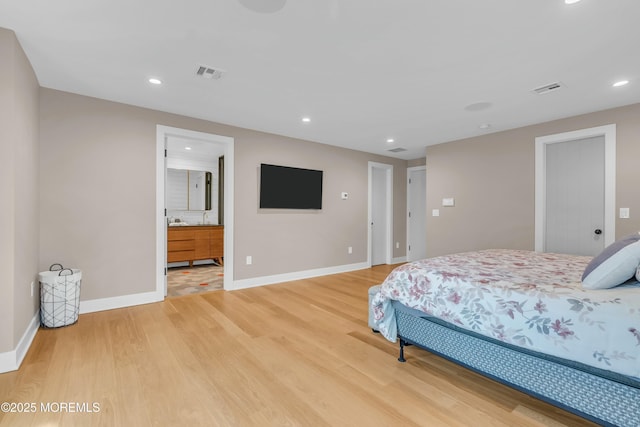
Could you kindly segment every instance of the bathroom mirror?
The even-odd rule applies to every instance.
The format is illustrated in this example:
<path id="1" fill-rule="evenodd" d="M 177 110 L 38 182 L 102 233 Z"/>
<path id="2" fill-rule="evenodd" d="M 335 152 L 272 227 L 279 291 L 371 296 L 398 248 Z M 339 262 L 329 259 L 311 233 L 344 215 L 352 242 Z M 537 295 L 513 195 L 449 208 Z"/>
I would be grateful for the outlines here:
<path id="1" fill-rule="evenodd" d="M 172 210 L 193 210 L 198 211 L 211 210 L 212 190 L 212 173 L 204 171 L 167 168 L 167 182 L 166 199 L 167 209 Z"/>

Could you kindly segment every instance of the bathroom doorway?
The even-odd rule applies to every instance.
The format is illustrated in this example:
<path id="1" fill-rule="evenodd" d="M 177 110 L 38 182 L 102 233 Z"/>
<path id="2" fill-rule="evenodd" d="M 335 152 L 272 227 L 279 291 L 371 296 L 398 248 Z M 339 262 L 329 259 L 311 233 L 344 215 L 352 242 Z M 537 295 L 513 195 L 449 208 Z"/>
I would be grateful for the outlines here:
<path id="1" fill-rule="evenodd" d="M 174 297 L 223 290 L 224 269 L 223 265 L 211 263 L 209 264 L 194 265 L 193 267 L 185 266 L 179 266 L 169 267 L 167 273 L 167 293 L 166 297 Z"/>
<path id="2" fill-rule="evenodd" d="M 232 282 L 233 262 L 232 253 L 233 185 L 233 138 L 168 127 L 158 125 L 158 132 L 158 206 L 157 237 L 159 277 L 156 292 L 162 292 L 163 296 L 176 296 L 229 288 Z"/>

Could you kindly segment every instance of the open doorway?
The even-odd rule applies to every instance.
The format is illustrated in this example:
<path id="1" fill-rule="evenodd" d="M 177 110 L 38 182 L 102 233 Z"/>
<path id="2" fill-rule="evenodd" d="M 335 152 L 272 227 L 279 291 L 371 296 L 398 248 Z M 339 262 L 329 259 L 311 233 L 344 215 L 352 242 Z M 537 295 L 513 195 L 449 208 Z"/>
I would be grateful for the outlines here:
<path id="1" fill-rule="evenodd" d="M 158 125 L 157 130 L 157 251 L 158 277 L 156 290 L 164 297 L 218 289 L 229 289 L 233 281 L 233 240 L 233 138 Z M 169 291 L 169 280 L 175 289 Z"/>
<path id="2" fill-rule="evenodd" d="M 223 180 L 225 144 L 212 141 L 204 141 L 197 139 L 172 136 L 166 138 L 166 180 L 165 203 L 168 227 L 167 234 L 167 297 L 186 295 L 214 291 L 223 289 L 224 269 L 224 223 L 222 214 L 224 205 L 222 186 Z"/>

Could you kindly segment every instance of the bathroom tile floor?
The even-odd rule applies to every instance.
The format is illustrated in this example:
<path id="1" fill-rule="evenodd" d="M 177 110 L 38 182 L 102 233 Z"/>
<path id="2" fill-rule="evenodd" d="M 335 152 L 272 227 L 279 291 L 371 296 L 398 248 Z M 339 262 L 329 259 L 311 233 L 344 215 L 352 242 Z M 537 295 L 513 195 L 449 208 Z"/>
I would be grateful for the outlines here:
<path id="1" fill-rule="evenodd" d="M 176 267 L 168 269 L 167 276 L 167 297 L 201 293 L 223 289 L 224 267 L 220 266 L 206 265 L 189 267 Z"/>

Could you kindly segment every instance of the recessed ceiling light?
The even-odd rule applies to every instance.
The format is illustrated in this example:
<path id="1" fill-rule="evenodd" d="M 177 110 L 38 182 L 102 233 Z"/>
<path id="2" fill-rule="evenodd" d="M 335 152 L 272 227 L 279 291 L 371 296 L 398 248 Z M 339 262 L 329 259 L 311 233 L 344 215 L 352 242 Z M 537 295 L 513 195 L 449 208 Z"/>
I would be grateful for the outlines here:
<path id="1" fill-rule="evenodd" d="M 302 120 L 303 122 L 307 123 L 311 121 L 312 120 L 308 117 L 303 117 Z"/>
<path id="2" fill-rule="evenodd" d="M 480 129 L 485 130 L 489 129 L 491 128 L 491 124 L 487 123 L 483 123 L 485 124 L 480 124 L 479 127 Z"/>
<path id="3" fill-rule="evenodd" d="M 582 0 L 564 0 L 565 4 L 573 4 L 577 3 Z"/>
<path id="4" fill-rule="evenodd" d="M 615 82 L 613 85 L 613 87 L 618 87 L 627 85 L 630 82 L 627 80 L 620 80 L 622 81 Z"/>
<path id="5" fill-rule="evenodd" d="M 390 144 L 396 141 L 392 138 L 389 138 L 385 141 Z"/>
<path id="6" fill-rule="evenodd" d="M 162 82 L 160 79 L 154 78 L 150 78 L 149 77 L 148 82 L 155 85 L 159 85 L 163 83 Z"/>
<path id="7" fill-rule="evenodd" d="M 185 150 L 191 150 L 192 148 L 188 146 L 187 147 L 186 145 Z"/>

